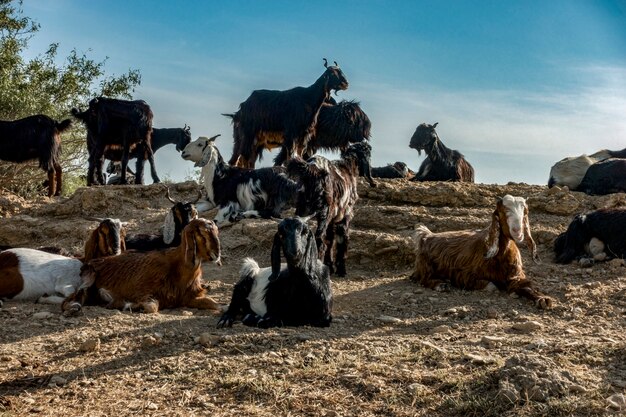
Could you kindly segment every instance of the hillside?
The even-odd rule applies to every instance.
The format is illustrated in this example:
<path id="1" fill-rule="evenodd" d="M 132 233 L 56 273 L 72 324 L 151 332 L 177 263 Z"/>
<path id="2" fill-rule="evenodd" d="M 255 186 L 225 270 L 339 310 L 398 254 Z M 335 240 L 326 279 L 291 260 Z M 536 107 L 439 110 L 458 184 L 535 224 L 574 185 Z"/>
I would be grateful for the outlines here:
<path id="1" fill-rule="evenodd" d="M 420 183 L 389 179 L 370 189 L 363 181 L 351 235 L 347 278 L 334 278 L 334 320 L 330 329 L 288 328 L 263 331 L 236 324 L 232 329 L 215 329 L 217 318 L 197 310 L 167 310 L 153 316 L 87 307 L 81 317 L 64 318 L 56 306 L 7 302 L 0 311 L 0 415 L 129 415 L 388 416 L 610 415 L 625 412 L 626 374 L 626 267 L 621 259 L 587 268 L 553 264 L 551 243 L 577 213 L 599 207 L 626 206 L 625 194 L 596 197 L 545 186 Z M 540 311 L 528 302 L 499 292 L 433 292 L 407 280 L 413 261 L 411 237 L 415 223 L 423 223 L 434 231 L 483 228 L 488 222 L 497 197 L 508 193 L 528 198 L 531 227 L 542 262 L 533 264 L 526 249 L 522 249 L 526 272 L 539 288 L 556 299 L 555 309 Z M 28 201 L 9 194 L 0 194 L 0 245 L 25 246 L 55 245 L 79 253 L 89 230 L 97 223 L 87 217 L 117 217 L 127 222 L 130 233 L 157 231 L 170 204 L 165 198 L 162 185 L 81 188 L 68 199 Z M 269 254 L 277 220 L 246 220 L 220 230 L 224 266 L 206 265 L 203 272 L 213 298 L 227 304 L 243 257 L 252 256 L 263 266 L 269 265 Z M 194 199 L 196 183 L 171 184 L 172 197 L 179 200 Z"/>

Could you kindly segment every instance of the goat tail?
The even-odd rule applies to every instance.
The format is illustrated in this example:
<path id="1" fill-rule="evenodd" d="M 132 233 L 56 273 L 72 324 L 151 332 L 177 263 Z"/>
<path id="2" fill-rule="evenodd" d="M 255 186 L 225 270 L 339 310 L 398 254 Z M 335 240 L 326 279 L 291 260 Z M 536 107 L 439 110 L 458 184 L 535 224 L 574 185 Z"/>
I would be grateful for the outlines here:
<path id="1" fill-rule="evenodd" d="M 240 270 L 240 278 L 248 278 L 246 277 L 254 278 L 260 272 L 260 268 L 258 264 L 254 259 L 248 257 L 243 260 L 241 269 Z"/>
<path id="2" fill-rule="evenodd" d="M 431 235 L 432 233 L 426 226 L 422 224 L 419 224 L 415 226 L 415 230 L 414 232 L 413 239 L 415 243 L 415 250 L 419 252 L 421 245 L 423 238 L 424 238 Z"/>
<path id="3" fill-rule="evenodd" d="M 71 119 L 66 119 L 60 122 L 55 122 L 55 126 L 56 130 L 60 133 L 66 130 L 71 127 L 71 123 L 72 123 Z"/>

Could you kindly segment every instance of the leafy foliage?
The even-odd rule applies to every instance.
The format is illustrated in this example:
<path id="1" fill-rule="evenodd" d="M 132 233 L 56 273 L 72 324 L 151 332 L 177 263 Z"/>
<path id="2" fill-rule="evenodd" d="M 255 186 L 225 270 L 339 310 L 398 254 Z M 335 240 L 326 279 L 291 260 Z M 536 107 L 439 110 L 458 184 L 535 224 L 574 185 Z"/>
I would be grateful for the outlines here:
<path id="1" fill-rule="evenodd" d="M 28 41 L 40 30 L 40 26 L 30 18 L 22 15 L 21 2 L 6 0 L 0 0 L 0 120 L 14 120 L 36 114 L 45 114 L 57 120 L 68 118 L 72 107 L 83 107 L 92 97 L 101 96 L 123 98 L 130 98 L 134 88 L 140 84 L 141 78 L 139 71 L 133 68 L 126 73 L 118 76 L 105 74 L 106 60 L 98 62 L 79 52 L 74 49 L 60 64 L 58 54 L 58 43 L 52 43 L 46 52 L 30 60 L 23 59 L 23 53 L 28 47 Z M 63 134 L 62 141 L 63 150 L 61 163 L 67 185 L 74 184 L 72 188 L 83 182 L 78 178 L 83 174 L 87 157 L 84 128 L 78 123 L 74 123 L 74 128 L 68 133 Z M 45 173 L 37 168 L 37 163 L 15 164 L 0 161 L 0 188 L 5 188 L 23 195 L 30 195 L 41 189 L 41 184 L 45 177 Z M 66 186 L 64 193 L 72 191 Z"/>

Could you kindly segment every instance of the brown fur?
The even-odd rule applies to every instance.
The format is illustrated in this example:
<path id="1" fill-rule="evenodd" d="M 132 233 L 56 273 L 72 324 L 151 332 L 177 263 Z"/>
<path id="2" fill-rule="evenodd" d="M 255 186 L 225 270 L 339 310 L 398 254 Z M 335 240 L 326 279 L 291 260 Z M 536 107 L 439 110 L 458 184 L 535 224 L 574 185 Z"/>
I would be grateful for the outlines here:
<path id="1" fill-rule="evenodd" d="M 18 258 L 14 253 L 8 252 L 4 252 L 0 258 L 0 270 L 2 273 L 0 276 L 0 297 L 5 298 L 12 298 L 21 292 L 24 287 L 24 281 L 19 270 L 19 262 Z"/>
<path id="2" fill-rule="evenodd" d="M 416 235 L 416 264 L 411 279 L 431 289 L 445 289 L 447 280 L 456 287 L 468 290 L 484 289 L 490 281 L 499 289 L 528 298 L 541 308 L 548 308 L 552 306 L 552 299 L 532 288 L 532 283 L 524 274 L 520 251 L 511 237 L 507 221 L 506 207 L 499 201 L 492 215 L 492 221 L 488 228 L 477 231 L 456 231 L 433 233 L 424 227 L 418 228 Z M 538 260 L 536 252 L 536 246 L 530 233 L 527 207 L 524 209 L 524 239 L 532 254 L 534 260 Z"/>
<path id="3" fill-rule="evenodd" d="M 80 310 L 80 306 L 86 303 L 93 304 L 104 304 L 109 308 L 118 308 L 142 309 L 146 312 L 154 312 L 164 308 L 189 307 L 219 311 L 219 305 L 207 296 L 202 284 L 202 276 L 201 265 L 202 261 L 219 260 L 220 254 L 220 246 L 217 227 L 210 221 L 202 219 L 195 219 L 183 229 L 182 243 L 178 247 L 145 253 L 139 252 L 128 252 L 115 257 L 94 260 L 85 265 L 81 271 L 83 282 L 80 289 L 63 303 L 63 310 L 71 313 Z"/>

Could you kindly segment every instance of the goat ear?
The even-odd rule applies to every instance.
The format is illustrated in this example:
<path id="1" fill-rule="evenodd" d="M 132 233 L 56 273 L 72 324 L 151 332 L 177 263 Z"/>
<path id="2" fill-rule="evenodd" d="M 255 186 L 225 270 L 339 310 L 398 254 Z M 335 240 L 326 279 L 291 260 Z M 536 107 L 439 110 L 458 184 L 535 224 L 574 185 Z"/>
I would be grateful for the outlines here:
<path id="1" fill-rule="evenodd" d="M 307 239 L 306 243 L 304 259 L 305 270 L 310 272 L 314 270 L 317 263 L 318 257 L 318 251 L 314 235 L 309 229 L 306 238 Z"/>
<path id="2" fill-rule="evenodd" d="M 436 128 L 438 124 L 438 122 L 435 122 L 432 126 L 432 128 Z"/>
<path id="3" fill-rule="evenodd" d="M 164 221 L 163 230 L 163 239 L 164 243 L 168 244 L 168 245 L 172 243 L 175 237 L 175 221 L 173 211 L 169 210 Z"/>
<path id="4" fill-rule="evenodd" d="M 533 239 L 531 234 L 528 216 L 526 212 L 524 215 L 524 224 L 523 228 L 524 236 L 525 241 L 528 248 L 531 253 L 532 258 L 535 263 L 539 263 L 540 259 L 537 252 L 536 244 Z"/>
<path id="5" fill-rule="evenodd" d="M 282 241 L 279 233 L 277 232 L 274 237 L 274 239 L 271 254 L 271 263 L 272 273 L 268 280 L 271 282 L 277 280 L 280 273 L 281 267 L 281 259 Z"/>
<path id="6" fill-rule="evenodd" d="M 499 219 L 498 210 L 495 210 L 492 216 L 492 222 L 489 230 L 489 234 L 487 238 L 486 243 L 487 250 L 484 256 L 485 259 L 490 259 L 494 257 L 498 252 L 499 245 L 500 225 Z"/>
<path id="7" fill-rule="evenodd" d="M 194 230 L 190 228 L 186 228 L 183 232 L 182 243 L 184 245 L 185 259 L 186 263 L 193 264 L 195 268 L 198 264 L 196 257 L 196 243 Z"/>

